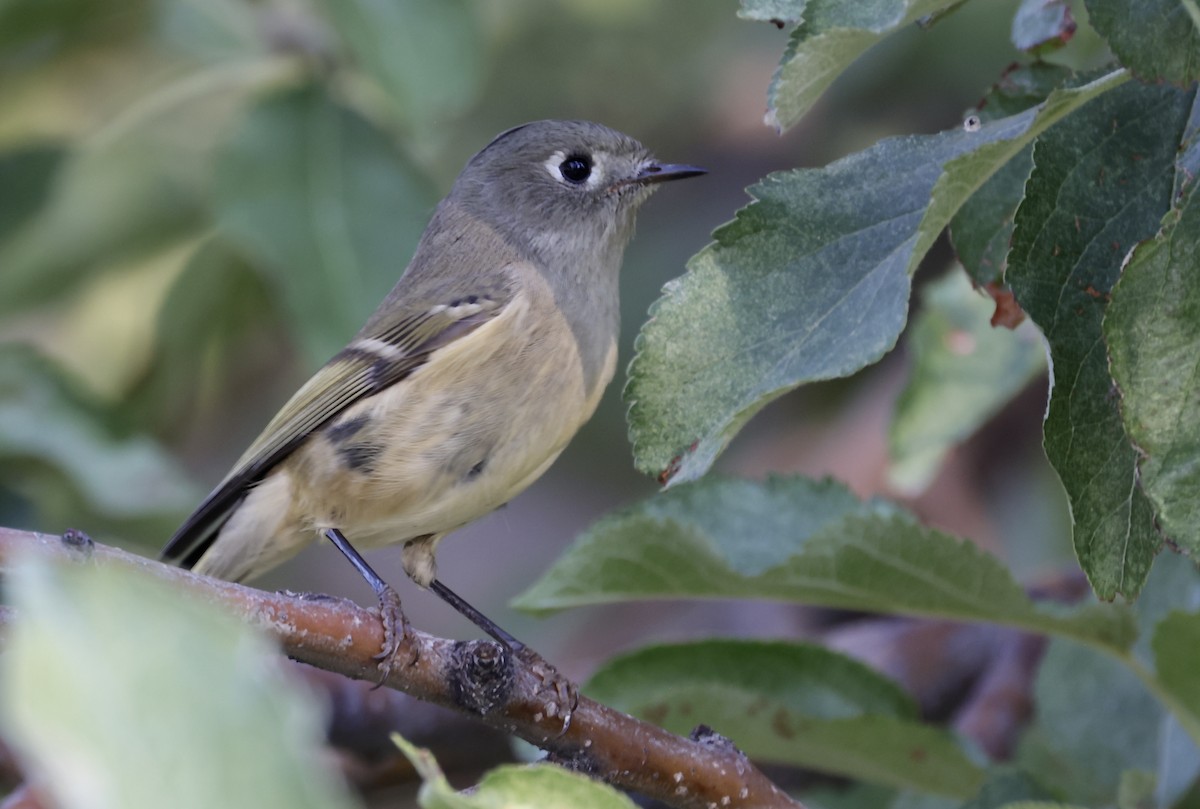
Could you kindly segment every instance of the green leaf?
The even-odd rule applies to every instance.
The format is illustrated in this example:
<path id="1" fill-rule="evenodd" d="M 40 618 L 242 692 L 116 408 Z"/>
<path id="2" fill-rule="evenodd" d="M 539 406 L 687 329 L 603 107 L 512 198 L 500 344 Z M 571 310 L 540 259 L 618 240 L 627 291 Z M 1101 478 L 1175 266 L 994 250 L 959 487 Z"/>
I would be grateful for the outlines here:
<path id="1" fill-rule="evenodd" d="M 1016 211 L 1023 196 L 1024 186 L 1032 166 L 1032 144 L 1024 149 L 1019 157 L 1012 159 L 991 177 L 978 192 L 969 198 L 954 218 L 950 227 L 951 239 L 965 270 L 975 283 L 981 286 L 1000 282 L 1005 273 Z"/>
<path id="2" fill-rule="evenodd" d="M 1192 559 L 1175 554 L 1162 554 L 1156 558 L 1145 587 L 1135 607 L 1137 619 L 1139 639 L 1134 648 L 1135 655 L 1144 665 L 1152 666 L 1154 657 L 1151 641 L 1156 626 L 1171 613 L 1177 611 L 1189 611 L 1200 607 L 1200 570 Z"/>
<path id="3" fill-rule="evenodd" d="M 740 0 L 740 6 L 736 16 L 743 19 L 774 23 L 782 26 L 786 23 L 798 24 L 803 18 L 804 10 L 809 0 Z"/>
<path id="4" fill-rule="evenodd" d="M 752 758 L 773 763 L 800 765 L 823 772 L 861 779 L 873 783 L 961 798 L 973 796 L 983 779 L 983 772 L 971 762 L 959 744 L 944 730 L 892 717 L 875 715 L 825 720 L 795 717 L 775 708 L 769 722 L 723 704 L 713 705 L 713 723 Z M 664 720 L 665 728 L 686 733 L 688 719 L 669 711 Z"/>
<path id="5" fill-rule="evenodd" d="M 557 766 L 543 764 L 528 766 L 514 765 L 499 767 L 487 773 L 479 785 L 466 792 L 457 792 L 449 784 L 429 751 L 417 748 L 394 733 L 392 739 L 411 762 L 424 782 L 418 793 L 418 803 L 425 809 L 634 809 L 635 805 L 630 799 L 610 786 Z"/>
<path id="6" fill-rule="evenodd" d="M 908 793 L 903 793 L 897 790 L 857 781 L 846 781 L 841 783 L 815 784 L 803 792 L 804 805 L 809 809 L 899 809 L 898 805 Z M 937 807 L 937 809 L 958 809 L 959 802 L 955 801 L 946 807 Z M 935 802 L 953 800 L 939 797 L 928 796 Z M 924 809 L 918 805 L 915 809 Z"/>
<path id="7" fill-rule="evenodd" d="M 886 809 L 959 809 L 961 805 L 961 799 L 955 799 L 950 797 L 934 795 L 919 790 L 900 790 Z"/>
<path id="8" fill-rule="evenodd" d="M 27 771 L 61 809 L 154 808 L 332 809 L 356 805 L 319 757 L 324 723 L 316 701 L 286 675 L 277 650 L 241 622 L 160 583 L 116 566 L 71 565 L 55 567 L 30 560 L 6 578 L 6 588 L 22 618 L 10 627 L 0 684 L 0 700 L 6 720 L 6 739 L 16 747 Z"/>
<path id="9" fill-rule="evenodd" d="M 1056 91 L 1040 107 L 968 130 L 891 139 L 821 169 L 776 173 L 749 190 L 755 201 L 713 234 L 716 241 L 691 259 L 685 276 L 668 283 L 637 340 L 626 396 L 637 468 L 671 483 L 692 480 L 702 475 L 736 432 L 766 403 L 803 383 L 846 376 L 879 359 L 894 344 L 906 318 L 910 274 L 962 203 L 1039 133 L 1088 100 L 1121 84 L 1127 77 L 1119 71 L 1078 88 Z"/>
<path id="10" fill-rule="evenodd" d="M 882 809 L 960 809 L 962 800 L 944 796 L 934 795 L 920 790 L 898 790 L 894 798 Z M 854 805 L 854 809 L 866 809 L 861 804 Z"/>
<path id="11" fill-rule="evenodd" d="M 623 710 L 635 705 L 640 716 L 660 724 L 660 714 L 674 711 L 693 723 L 713 724 L 704 713 L 717 703 L 728 703 L 733 713 L 735 703 L 761 719 L 769 716 L 768 703 L 795 716 L 822 719 L 834 719 L 873 714 L 912 720 L 919 719 L 915 702 L 899 685 L 856 660 L 816 644 L 714 639 L 688 643 L 647 647 L 610 660 L 597 670 L 583 689 L 592 698 Z"/>
<path id="12" fill-rule="evenodd" d="M 1156 626 L 1152 642 L 1158 679 L 1174 699 L 1178 708 L 1189 713 L 1192 725 L 1200 726 L 1200 614 L 1175 611 L 1171 613 Z"/>
<path id="13" fill-rule="evenodd" d="M 79 281 L 111 260 L 149 252 L 170 243 L 203 223 L 205 217 L 198 191 L 180 169 L 162 156 L 163 149 L 148 146 L 149 140 L 136 137 L 73 152 L 63 160 L 45 203 L 0 243 L 0 316 L 23 312 L 74 291 Z"/>
<path id="14" fill-rule="evenodd" d="M 893 484 L 906 491 L 921 491 L 935 476 L 946 453 L 976 430 L 1046 368 L 1044 349 L 1036 330 L 1027 325 L 1015 331 L 991 327 L 992 301 L 975 290 L 964 273 L 952 270 L 948 275 L 923 289 L 924 308 L 912 327 L 908 338 L 912 353 L 912 369 L 906 386 L 898 400 L 888 436 L 892 463 L 889 476 Z"/>
<path id="15" fill-rule="evenodd" d="M 0 244 L 0 318 L 77 292 L 82 279 L 128 264 L 197 235 L 211 227 L 209 204 L 213 146 L 250 94 L 280 81 L 295 71 L 295 63 L 281 59 L 244 63 L 219 63 L 202 69 L 164 68 L 173 78 L 150 92 L 129 98 L 131 90 L 121 83 L 96 82 L 124 105 L 64 156 L 44 205 Z M 122 75 L 145 69 L 149 55 L 133 45 L 79 58 L 122 65 Z M 88 91 L 65 87 L 70 82 L 56 77 L 49 87 L 64 95 L 53 103 L 70 106 L 81 103 L 75 96 Z M 92 17 L 142 25 L 138 13 L 115 15 L 106 8 Z M 109 99 L 96 99 L 88 98 L 88 104 L 102 105 Z M 127 49 L 138 54 L 126 64 Z"/>
<path id="16" fill-rule="evenodd" d="M 860 781 L 850 781 L 831 779 L 817 779 L 811 787 L 806 784 L 802 794 L 804 805 L 810 809 L 962 809 L 962 800 L 918 790 L 894 789 Z"/>
<path id="17" fill-rule="evenodd" d="M 1032 168 L 1032 144 L 1028 144 L 993 175 L 962 205 L 950 224 L 950 235 L 960 260 L 975 283 L 980 286 L 1002 280 L 1006 268 L 1016 210 L 1023 196 L 1025 183 Z M 1072 75 L 1069 69 L 1045 63 L 1033 63 L 1007 72 L 985 97 L 977 113 L 983 122 L 1021 112 L 1042 102 L 1056 88 L 1064 85 Z"/>
<path id="18" fill-rule="evenodd" d="M 155 442 L 145 435 L 122 435 L 110 426 L 113 414 L 82 393 L 61 371 L 26 347 L 10 344 L 0 349 L 0 458 L 6 483 L 26 492 L 43 510 L 42 518 L 52 524 L 86 515 L 93 530 L 98 527 L 92 520 L 108 526 L 125 526 L 127 522 L 155 518 L 172 523 L 193 504 L 197 493 L 171 457 Z"/>
<path id="19" fill-rule="evenodd" d="M 128 25 L 128 20 L 114 21 L 104 0 L 59 0 L 50 4 L 37 0 L 7 0 L 0 4 L 0 55 L 14 67 L 38 58 L 47 58 L 73 44 L 93 43 L 102 37 L 112 38 L 116 29 L 128 34 L 121 24 Z"/>
<path id="20" fill-rule="evenodd" d="M 1135 607 L 1139 637 L 1132 651 L 1139 670 L 1144 672 L 1157 665 L 1154 643 L 1159 624 L 1170 615 L 1181 611 L 1190 612 L 1200 608 L 1200 572 L 1193 561 L 1177 554 L 1159 554 Z M 1155 806 L 1174 807 L 1200 777 L 1200 731 L 1193 712 L 1178 702 L 1169 688 L 1160 682 L 1161 678 L 1147 673 L 1150 684 L 1155 686 L 1159 702 L 1170 706 L 1170 712 L 1163 717 L 1157 736 L 1160 745 L 1155 774 Z M 1176 650 L 1174 654 L 1187 654 L 1187 650 Z"/>
<path id="21" fill-rule="evenodd" d="M 1118 788 L 1116 801 L 1118 809 L 1141 809 L 1147 806 L 1154 806 L 1153 801 L 1155 797 L 1155 779 L 1153 773 L 1142 770 L 1125 770 L 1122 775 Z"/>
<path id="22" fill-rule="evenodd" d="M 1035 718 L 1018 751 L 1018 762 L 1043 784 L 1060 794 L 1087 806 L 1115 805 L 1122 772 L 1131 768 L 1155 771 L 1160 752 L 1164 710 L 1127 666 L 1098 652 L 1061 640 L 1052 640 L 1039 668 L 1034 692 Z"/>
<path id="23" fill-rule="evenodd" d="M 1194 0 L 1141 0 L 1134 4 L 1125 0 L 1085 0 L 1091 24 L 1106 41 L 1123 64 L 1142 81 L 1158 83 L 1164 81 L 1183 86 L 1200 79 L 1200 25 Z"/>
<path id="24" fill-rule="evenodd" d="M 1090 805 L 1117 804 L 1121 790 L 1152 777 L 1155 806 L 1172 807 L 1191 789 L 1200 771 L 1200 733 L 1194 701 L 1196 657 L 1192 636 L 1196 617 L 1178 610 L 1200 607 L 1200 573 L 1190 561 L 1171 554 L 1158 558 L 1134 611 L 1142 636 L 1132 654 L 1112 659 L 1070 644 L 1053 643 L 1039 673 L 1034 695 L 1039 708 L 1019 758 L 1034 774 L 1060 794 Z M 1144 665 L 1162 648 L 1164 666 L 1156 677 Z"/>
<path id="25" fill-rule="evenodd" d="M 264 330 L 278 320 L 277 307 L 264 281 L 243 258 L 212 237 L 198 247 L 171 288 L 158 314 L 153 359 L 128 405 L 136 410 L 140 424 L 154 422 L 160 428 L 169 429 L 195 416 L 208 398 L 221 395 L 229 381 L 229 369 L 237 365 L 236 360 L 256 351 L 264 341 Z"/>
<path id="26" fill-rule="evenodd" d="M 165 44 L 172 49 L 203 60 L 228 63 L 234 59 L 263 52 L 268 45 L 254 7 L 238 0 L 156 0 L 155 24 Z"/>
<path id="27" fill-rule="evenodd" d="M 919 240 L 909 266 L 910 274 L 915 271 L 918 263 L 964 203 L 972 196 L 1002 167 L 1012 160 L 1019 159 L 1023 151 L 1037 136 L 1092 100 L 1112 91 L 1126 83 L 1129 75 L 1123 71 L 1114 71 L 1077 86 L 1067 86 L 1051 92 L 1041 104 L 1017 114 L 984 125 L 973 134 L 990 133 L 948 161 L 932 192 L 932 197 L 918 232 Z M 973 127 L 964 126 L 969 136 Z"/>
<path id="28" fill-rule="evenodd" d="M 462 0 L 339 0 L 321 4 L 330 22 L 359 66 L 378 83 L 391 100 L 397 113 L 411 125 L 429 125 L 465 109 L 478 92 L 483 76 L 482 44 L 477 16 L 472 6 Z"/>
<path id="29" fill-rule="evenodd" d="M 431 197 L 428 186 L 385 134 L 356 114 L 333 103 L 321 89 L 307 88 L 267 97 L 249 112 L 217 156 L 216 209 L 221 238 L 251 257 L 274 280 L 312 363 L 321 363 L 340 350 L 400 276 L 427 221 Z"/>
<path id="30" fill-rule="evenodd" d="M 583 689 L 593 698 L 684 735 L 700 722 L 735 740 L 740 749 L 756 760 L 795 765 L 879 783 L 961 797 L 973 794 L 983 776 L 947 732 L 919 724 L 915 704 L 897 685 L 858 662 L 815 645 L 717 640 L 649 648 L 609 661 Z"/>
<path id="31" fill-rule="evenodd" d="M 1173 713 L 1166 718 L 1160 728 L 1160 745 L 1157 770 L 1154 774 L 1154 803 L 1158 806 L 1182 806 L 1187 795 L 1194 791 L 1200 777 L 1200 745 L 1195 737 L 1184 728 L 1177 715 Z"/>
<path id="32" fill-rule="evenodd" d="M 1042 54 L 1060 47 L 1070 40 L 1076 29 L 1076 25 L 1067 0 L 1022 0 L 1014 17 L 1012 29 L 1012 42 L 1020 50 L 1037 54 Z"/>
<path id="33" fill-rule="evenodd" d="M 1200 454 L 1200 383 L 1200 200 L 1190 192 L 1181 207 L 1168 214 L 1162 233 L 1135 248 L 1112 291 L 1112 300 L 1104 317 L 1103 332 L 1108 344 L 1112 377 L 1121 392 L 1119 410 L 1126 430 L 1137 451 L 1138 482 L 1153 504 L 1159 528 L 1185 550 L 1200 553 L 1200 465 L 1196 462 Z"/>
<path id="34" fill-rule="evenodd" d="M 959 4 L 963 0 L 878 0 L 870 3 L 844 2 L 837 0 L 809 0 L 803 7 L 803 19 L 791 34 L 786 51 L 769 87 L 767 123 L 782 131 L 797 123 L 835 79 L 865 51 L 899 29 L 925 17 L 936 14 Z"/>
<path id="35" fill-rule="evenodd" d="M 1047 790 L 1031 778 L 1029 774 L 1021 770 L 1007 767 L 999 767 L 991 770 L 986 781 L 972 800 L 964 804 L 960 809 L 998 809 L 1013 802 L 1039 800 L 1051 797 Z"/>
<path id="36" fill-rule="evenodd" d="M 914 524 L 912 518 L 879 501 L 857 504 L 845 488 L 831 481 L 816 482 L 796 477 L 772 477 L 762 484 L 713 478 L 675 488 L 601 519 L 573 544 L 552 568 L 514 603 L 524 610 L 543 610 L 640 599 L 683 597 L 769 599 L 851 609 L 1002 623 L 1041 632 L 1061 634 L 1114 650 L 1125 650 L 1133 641 L 1132 619 L 1126 610 L 1096 606 L 1070 610 L 1033 603 L 999 562 L 968 543 Z"/>
<path id="37" fill-rule="evenodd" d="M 1153 507 L 1136 483 L 1136 453 L 1122 424 L 1103 345 L 1101 322 L 1124 257 L 1137 242 L 1153 235 L 1170 205 L 1176 155 L 1192 101 L 1192 94 L 1130 83 L 1093 101 L 1074 115 L 1068 125 L 1051 130 L 1040 138 L 1034 150 L 1035 165 L 1017 216 L 1007 278 L 1020 305 L 1043 331 L 1050 346 L 1054 383 L 1044 428 L 1046 453 L 1061 479 L 1071 504 L 1076 554 L 1096 593 L 1103 599 L 1136 597 L 1161 542 L 1154 525 Z"/>
<path id="38" fill-rule="evenodd" d="M 4 188 L 4 194 L 0 196 L 0 244 L 20 225 L 32 217 L 50 196 L 53 180 L 62 162 L 65 152 L 62 147 L 48 144 L 27 146 L 0 154 L 0 188 Z"/>

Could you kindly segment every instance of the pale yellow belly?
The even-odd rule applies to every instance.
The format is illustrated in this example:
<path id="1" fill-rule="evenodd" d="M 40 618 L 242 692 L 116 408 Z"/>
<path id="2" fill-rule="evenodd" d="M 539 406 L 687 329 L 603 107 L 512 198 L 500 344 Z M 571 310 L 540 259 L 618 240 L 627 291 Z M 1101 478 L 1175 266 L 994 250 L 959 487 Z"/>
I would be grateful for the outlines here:
<path id="1" fill-rule="evenodd" d="M 293 479 L 295 511 L 302 527 L 313 531 L 336 526 L 364 547 L 395 543 L 421 535 L 445 533 L 481 517 L 510 500 L 546 469 L 564 448 L 593 407 L 569 375 L 506 389 L 496 380 L 462 383 L 430 393 L 415 374 L 411 385 L 403 384 L 346 414 L 346 423 L 365 416 L 368 422 L 355 437 L 340 447 L 312 445 L 289 466 Z M 344 459 L 360 454 L 357 469 Z"/>
<path id="2" fill-rule="evenodd" d="M 499 317 L 467 337 L 438 351 L 429 363 L 392 388 L 350 408 L 324 432 L 331 436 L 361 423 L 340 443 L 324 437 L 312 441 L 286 464 L 293 486 L 293 519 L 302 531 L 338 527 L 357 545 L 368 547 L 396 543 L 424 535 L 446 533 L 477 519 L 509 501 L 545 471 L 595 409 L 616 364 L 615 340 L 611 346 L 603 374 L 587 386 L 571 330 L 559 315 L 519 299 Z"/>
<path id="3" fill-rule="evenodd" d="M 545 471 L 595 409 L 616 365 L 615 333 L 602 371 L 587 384 L 572 332 L 545 294 L 521 294 L 494 320 L 435 352 L 427 363 L 390 388 L 351 406 L 310 438 L 248 494 L 197 568 L 203 572 L 231 579 L 251 578 L 279 563 L 316 539 L 322 529 L 337 528 L 358 548 L 402 543 L 427 535 L 439 536 L 481 517 L 509 501 Z M 433 544 L 429 543 L 425 568 L 432 571 Z"/>

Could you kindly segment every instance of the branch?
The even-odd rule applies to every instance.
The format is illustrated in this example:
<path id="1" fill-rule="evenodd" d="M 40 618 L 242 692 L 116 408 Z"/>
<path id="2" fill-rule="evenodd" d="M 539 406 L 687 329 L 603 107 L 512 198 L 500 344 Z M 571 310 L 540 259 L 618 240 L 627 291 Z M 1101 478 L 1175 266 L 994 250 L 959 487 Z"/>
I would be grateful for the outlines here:
<path id="1" fill-rule="evenodd" d="M 544 678 L 493 641 L 450 641 L 414 631 L 412 641 L 418 656 L 415 664 L 395 666 L 383 685 L 433 703 L 481 718 L 484 723 L 515 735 L 547 751 L 555 762 L 680 809 L 719 807 L 767 809 L 803 807 L 769 781 L 732 743 L 706 729 L 696 731 L 697 738 L 687 740 L 582 696 L 565 733 L 560 718 L 551 715 L 540 692 Z M 272 593 L 202 576 L 92 542 L 72 542 L 59 537 L 0 528 L 0 572 L 6 572 L 20 554 L 38 553 L 55 559 L 127 566 L 222 607 L 274 636 L 290 658 L 352 678 L 374 681 L 380 677 L 374 656 L 382 646 L 384 631 L 377 613 L 341 599 Z"/>

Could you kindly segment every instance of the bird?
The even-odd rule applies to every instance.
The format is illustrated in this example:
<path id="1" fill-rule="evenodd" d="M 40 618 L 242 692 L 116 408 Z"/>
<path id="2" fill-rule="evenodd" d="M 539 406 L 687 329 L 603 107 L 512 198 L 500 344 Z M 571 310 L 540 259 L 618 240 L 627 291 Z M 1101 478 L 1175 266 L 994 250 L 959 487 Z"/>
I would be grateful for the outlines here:
<path id="1" fill-rule="evenodd" d="M 253 579 L 322 537 L 331 541 L 362 575 L 378 597 L 386 631 L 380 666 L 389 664 L 410 631 L 397 595 L 357 550 L 399 544 L 403 570 L 511 650 L 523 645 L 438 580 L 435 552 L 442 537 L 504 505 L 542 475 L 594 412 L 615 371 L 619 317 L 618 276 L 638 208 L 662 183 L 705 174 L 705 168 L 659 162 L 637 139 L 588 121 L 543 120 L 520 125 L 499 134 L 469 160 L 445 198 L 437 205 L 405 271 L 359 332 L 297 391 L 166 544 L 162 559 L 231 582 Z"/>

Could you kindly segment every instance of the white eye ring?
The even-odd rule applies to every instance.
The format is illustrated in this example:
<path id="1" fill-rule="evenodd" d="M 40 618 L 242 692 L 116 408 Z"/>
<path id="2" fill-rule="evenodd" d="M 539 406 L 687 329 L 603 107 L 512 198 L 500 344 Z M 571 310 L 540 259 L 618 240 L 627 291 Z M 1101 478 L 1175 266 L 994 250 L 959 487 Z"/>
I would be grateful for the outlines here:
<path id="1" fill-rule="evenodd" d="M 599 155 L 577 155 L 573 153 L 569 155 L 561 150 L 557 150 L 543 164 L 547 171 L 553 179 L 568 186 L 581 187 L 592 189 L 599 185 L 603 175 Z M 576 157 L 587 165 L 588 173 L 583 179 L 579 180 L 564 176 L 562 166 Z"/>

